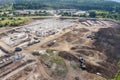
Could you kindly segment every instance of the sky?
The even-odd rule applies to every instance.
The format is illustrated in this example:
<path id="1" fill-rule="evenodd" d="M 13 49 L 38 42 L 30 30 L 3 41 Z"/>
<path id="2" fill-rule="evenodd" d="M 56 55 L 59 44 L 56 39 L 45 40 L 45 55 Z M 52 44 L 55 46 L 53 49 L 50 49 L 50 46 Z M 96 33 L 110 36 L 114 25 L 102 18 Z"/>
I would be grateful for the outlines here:
<path id="1" fill-rule="evenodd" d="M 120 2 L 120 0 L 111 0 L 113 1 Z"/>

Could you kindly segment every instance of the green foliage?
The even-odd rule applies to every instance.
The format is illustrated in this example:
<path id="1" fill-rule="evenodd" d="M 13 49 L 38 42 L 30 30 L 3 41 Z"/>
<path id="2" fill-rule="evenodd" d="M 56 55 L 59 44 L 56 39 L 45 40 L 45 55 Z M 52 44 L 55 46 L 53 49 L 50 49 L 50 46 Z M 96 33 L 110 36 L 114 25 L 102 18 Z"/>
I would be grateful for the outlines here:
<path id="1" fill-rule="evenodd" d="M 112 80 L 120 80 L 120 71 L 115 78 Z"/>
<path id="2" fill-rule="evenodd" d="M 95 18 L 96 17 L 96 13 L 94 11 L 90 11 L 92 12 L 89 12 L 89 16 L 92 18 Z"/>
<path id="3" fill-rule="evenodd" d="M 10 26 L 18 26 L 19 24 L 19 22 L 17 21 L 12 21 L 10 24 Z"/>
<path id="4" fill-rule="evenodd" d="M 120 60 L 118 63 L 118 67 L 120 68 Z"/>
<path id="5" fill-rule="evenodd" d="M 13 8 L 14 7 L 10 4 L 2 4 L 4 5 L 0 5 L 0 10 L 3 11 L 12 10 Z"/>
<path id="6" fill-rule="evenodd" d="M 55 74 L 58 76 L 60 76 L 67 73 L 69 71 L 65 68 L 61 68 L 63 69 L 58 69 Z"/>
<path id="7" fill-rule="evenodd" d="M 93 18 L 97 17 L 95 18 L 107 18 L 111 19 L 120 20 L 120 14 L 112 12 L 105 11 L 99 10 L 90 10 L 89 13 L 90 13 L 89 17 Z"/>
<path id="8" fill-rule="evenodd" d="M 65 76 L 67 74 L 68 70 L 65 63 L 63 58 L 58 56 L 53 56 L 55 57 L 52 57 L 51 56 L 50 61 L 52 64 L 55 63 L 57 68 L 51 73 L 57 76 Z"/>
<path id="9" fill-rule="evenodd" d="M 82 17 L 89 17 L 85 14 L 81 15 L 78 16 Z"/>
<path id="10" fill-rule="evenodd" d="M 77 62 L 71 61 L 71 66 L 73 69 L 77 69 L 79 66 L 79 64 L 75 63 Z"/>
<path id="11" fill-rule="evenodd" d="M 47 53 L 51 54 L 56 50 L 48 50 L 50 49 L 46 50 Z"/>
<path id="12" fill-rule="evenodd" d="M 51 63 L 62 64 L 63 60 L 63 58 L 61 57 L 51 57 L 50 60 Z"/>
<path id="13" fill-rule="evenodd" d="M 120 14 L 120 3 L 118 3 L 106 0 L 107 1 L 103 0 L 90 0 L 92 1 L 88 0 L 33 0 L 29 1 L 23 0 L 21 1 L 16 1 L 16 4 L 14 4 L 14 8 L 17 9 L 48 9 L 52 8 L 53 9 L 65 9 L 63 8 L 69 9 L 73 9 L 88 10 L 103 10 L 111 12 L 115 11 L 113 12 L 119 12 Z"/>
<path id="14" fill-rule="evenodd" d="M 3 18 L 2 16 L 1 20 L 5 20 L 4 16 Z"/>
<path id="15" fill-rule="evenodd" d="M 37 10 L 33 16 L 51 16 L 51 14 L 45 11 L 42 12 L 42 11 L 37 12 Z M 31 17 L 31 14 L 30 15 Z"/>
<path id="16" fill-rule="evenodd" d="M 3 23 L 0 22 L 0 27 L 3 27 L 4 26 Z"/>
<path id="17" fill-rule="evenodd" d="M 9 17 L 8 18 L 6 17 L 7 18 L 3 17 L 2 19 L 1 17 L 0 26 L 1 27 L 11 26 L 15 27 L 13 26 L 18 26 L 22 24 L 24 24 L 30 20 L 26 18 L 21 18 Z"/>
<path id="18" fill-rule="evenodd" d="M 114 79 L 111 80 L 120 80 L 120 70 Z M 119 70 L 120 68 L 120 62 L 119 60 L 118 64 Z"/>
<path id="19" fill-rule="evenodd" d="M 63 17 L 64 16 L 71 16 L 73 15 L 69 12 L 70 13 L 66 12 L 65 13 L 61 13 Z"/>

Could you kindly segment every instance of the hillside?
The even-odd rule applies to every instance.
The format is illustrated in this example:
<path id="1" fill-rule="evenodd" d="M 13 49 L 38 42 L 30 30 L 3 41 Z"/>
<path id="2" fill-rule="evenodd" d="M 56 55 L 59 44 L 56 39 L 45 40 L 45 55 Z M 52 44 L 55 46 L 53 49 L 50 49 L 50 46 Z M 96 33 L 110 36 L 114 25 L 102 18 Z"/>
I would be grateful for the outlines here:
<path id="1" fill-rule="evenodd" d="M 7 3 L 11 4 L 14 3 L 14 9 L 59 9 L 63 8 L 61 9 L 65 8 L 69 9 L 73 9 L 77 8 L 75 9 L 88 10 L 104 10 L 112 12 L 119 12 L 120 14 L 120 3 L 115 2 L 107 0 L 90 0 L 92 1 L 88 0 L 4 0 L 6 1 L 0 0 L 0 3 L 4 4 Z"/>

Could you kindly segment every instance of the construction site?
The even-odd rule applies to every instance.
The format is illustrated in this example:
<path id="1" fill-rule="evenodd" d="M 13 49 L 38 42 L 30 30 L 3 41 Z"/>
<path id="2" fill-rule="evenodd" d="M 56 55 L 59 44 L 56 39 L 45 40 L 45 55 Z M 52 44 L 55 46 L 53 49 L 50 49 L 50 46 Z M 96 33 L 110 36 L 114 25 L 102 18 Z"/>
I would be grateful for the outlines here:
<path id="1" fill-rule="evenodd" d="M 117 73 L 119 69 L 117 64 L 120 57 L 119 50 L 120 46 L 116 45 L 120 43 L 120 23 L 115 21 L 110 20 L 90 19 L 80 19 L 76 18 L 72 19 L 58 18 L 49 18 L 47 19 L 33 19 L 30 23 L 23 26 L 15 27 L 14 28 L 0 29 L 0 80 L 105 80 L 114 78 Z"/>

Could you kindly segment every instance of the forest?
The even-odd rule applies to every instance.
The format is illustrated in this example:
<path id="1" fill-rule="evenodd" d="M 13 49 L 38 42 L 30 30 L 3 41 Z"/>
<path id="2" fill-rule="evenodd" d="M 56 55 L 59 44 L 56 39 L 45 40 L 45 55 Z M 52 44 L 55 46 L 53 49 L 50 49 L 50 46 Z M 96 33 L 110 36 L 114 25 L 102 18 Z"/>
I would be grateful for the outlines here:
<path id="1" fill-rule="evenodd" d="M 14 9 L 73 9 L 88 10 L 103 10 L 111 12 L 115 12 L 120 13 L 120 3 L 115 2 L 106 0 L 15 0 L 14 5 Z"/>
<path id="2" fill-rule="evenodd" d="M 9 11 L 13 11 L 13 14 L 15 10 L 22 10 L 29 9 L 36 10 L 41 9 L 48 10 L 55 9 L 53 10 L 64 9 L 76 9 L 81 10 L 88 11 L 90 15 L 88 16 L 84 15 L 80 15 L 77 17 L 84 17 L 99 18 L 104 18 L 111 19 L 120 20 L 120 3 L 118 2 L 116 2 L 108 0 L 3 0 L 5 1 L 1 0 L 0 1 L 0 13 L 4 12 L 5 13 L 5 10 Z M 35 16 L 47 16 L 50 14 L 37 13 L 35 14 L 33 15 Z M 75 16 L 70 14 L 72 13 L 63 13 L 60 15 L 65 16 L 70 16 L 74 17 Z M 1 17 L 6 17 L 6 14 L 0 14 Z M 14 15 L 15 17 L 19 15 Z M 29 16 L 31 16 L 30 14 Z"/>

